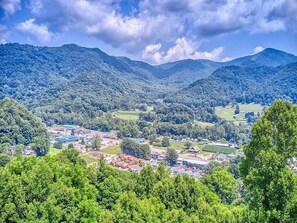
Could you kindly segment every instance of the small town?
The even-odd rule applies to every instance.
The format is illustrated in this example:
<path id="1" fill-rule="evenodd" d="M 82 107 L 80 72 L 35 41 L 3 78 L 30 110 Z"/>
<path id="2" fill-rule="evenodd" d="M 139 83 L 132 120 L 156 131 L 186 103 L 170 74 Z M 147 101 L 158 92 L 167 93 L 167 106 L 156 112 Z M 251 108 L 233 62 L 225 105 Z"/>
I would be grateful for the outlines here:
<path id="1" fill-rule="evenodd" d="M 122 139 L 118 138 L 116 131 L 105 132 L 89 130 L 79 126 L 71 125 L 65 125 L 59 126 L 48 127 L 50 142 L 53 150 L 58 141 L 64 146 L 60 150 L 69 148 L 73 148 L 79 152 L 82 157 L 86 159 L 88 164 L 95 163 L 99 158 L 104 157 L 105 162 L 121 170 L 128 171 L 133 171 L 140 172 L 143 167 L 147 165 L 151 165 L 156 169 L 161 162 L 166 162 L 166 148 L 158 146 L 158 144 L 154 143 L 149 145 L 151 155 L 151 159 L 146 160 L 122 153 L 120 146 Z M 236 143 L 231 143 L 213 142 L 203 138 L 200 142 L 195 141 L 194 139 L 184 139 L 177 142 L 172 139 L 170 139 L 174 144 L 181 145 L 174 148 L 178 156 L 174 165 L 168 165 L 169 170 L 171 171 L 172 175 L 179 174 L 187 174 L 195 178 L 199 178 L 204 175 L 204 167 L 212 161 L 220 163 L 227 163 L 238 155 L 242 155 L 236 148 Z M 200 149 L 206 145 L 208 145 L 221 148 L 223 150 L 232 148 L 235 153 L 221 153 L 205 152 Z M 99 136 L 100 140 L 100 148 L 96 149 L 92 147 L 94 136 Z M 148 140 L 140 138 L 141 139 L 133 139 L 134 142 L 141 145 L 149 144 Z M 191 144 L 188 149 L 180 148 L 189 140 L 190 144 Z M 24 155 L 30 155 L 34 154 L 34 151 L 30 150 L 25 150 Z"/>

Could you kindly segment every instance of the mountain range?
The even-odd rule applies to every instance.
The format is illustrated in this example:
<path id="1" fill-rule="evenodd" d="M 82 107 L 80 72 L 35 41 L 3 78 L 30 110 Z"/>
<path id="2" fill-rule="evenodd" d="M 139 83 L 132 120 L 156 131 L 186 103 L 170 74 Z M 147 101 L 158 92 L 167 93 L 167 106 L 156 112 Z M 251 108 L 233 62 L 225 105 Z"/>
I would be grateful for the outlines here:
<path id="1" fill-rule="evenodd" d="M 297 56 L 274 49 L 269 48 L 255 55 L 251 55 L 226 62 L 216 62 L 208 60 L 183 60 L 154 66 L 144 62 L 132 60 L 126 57 L 117 57 L 111 56 L 96 48 L 86 48 L 71 44 L 64 45 L 60 47 L 42 47 L 9 43 L 0 46 L 0 98 L 11 97 L 21 102 L 42 117 L 55 116 L 69 114 L 75 116 L 79 115 L 81 119 L 98 116 L 102 112 L 123 108 L 131 108 L 137 103 L 149 103 L 153 100 L 162 99 L 166 102 L 176 102 L 196 107 L 202 105 L 213 106 L 219 104 L 225 104 L 231 101 L 269 103 L 279 97 L 295 100 L 296 76 L 296 68 Z"/>

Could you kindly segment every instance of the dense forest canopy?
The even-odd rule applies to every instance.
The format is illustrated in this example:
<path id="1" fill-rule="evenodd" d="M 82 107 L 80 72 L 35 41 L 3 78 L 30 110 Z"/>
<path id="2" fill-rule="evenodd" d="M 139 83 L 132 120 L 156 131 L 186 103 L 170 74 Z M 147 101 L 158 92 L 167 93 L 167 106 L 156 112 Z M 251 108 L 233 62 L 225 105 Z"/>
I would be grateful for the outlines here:
<path id="1" fill-rule="evenodd" d="M 26 108 L 10 98 L 6 98 L 0 101 L 0 146 L 3 153 L 4 148 L 7 149 L 7 147 L 19 145 L 30 146 L 35 149 L 38 154 L 43 155 L 47 152 L 49 144 L 47 130 L 45 126 L 40 119 L 30 113 Z"/>
<path id="2" fill-rule="evenodd" d="M 176 222 L 240 222 L 251 217 L 246 212 L 247 206 L 243 204 L 228 204 L 236 199 L 237 193 L 236 183 L 233 175 L 225 170 L 214 170 L 212 178 L 208 179 L 203 183 L 186 176 L 178 175 L 174 177 L 170 177 L 165 165 L 161 164 L 155 173 L 151 166 L 147 166 L 139 173 L 126 178 L 117 170 L 100 160 L 97 165 L 87 166 L 74 150 L 66 150 L 58 155 L 40 158 L 30 157 L 16 157 L 4 167 L 0 168 L 0 222 L 42 221 L 47 222 Z M 218 182 L 217 177 L 223 178 L 225 182 Z M 234 184 L 230 189 L 229 183 Z"/>
<path id="3" fill-rule="evenodd" d="M 42 157 L 28 157 L 16 156 L 3 167 L 0 167 L 0 222 L 7 222 L 151 222 L 186 222 L 217 223 L 296 222 L 296 213 L 297 179 L 294 171 L 295 159 L 297 152 L 296 142 L 297 138 L 297 107 L 283 101 L 277 101 L 253 127 L 252 133 L 253 137 L 250 143 L 244 148 L 245 156 L 241 162 L 239 156 L 232 160 L 230 164 L 209 163 L 205 168 L 208 174 L 199 180 L 194 179 L 187 175 L 179 175 L 171 176 L 163 162 L 155 170 L 149 165 L 144 167 L 140 173 L 125 173 L 106 164 L 102 157 L 96 164 L 87 166 L 76 150 L 67 149 L 56 155 L 49 155 Z"/>
<path id="4" fill-rule="evenodd" d="M 157 66 L 153 66 L 140 61 L 134 61 L 124 57 L 116 57 L 110 56 L 98 49 L 83 48 L 73 44 L 65 45 L 61 47 L 37 47 L 28 45 L 12 44 L 0 45 L 0 85 L 0 98 L 10 97 L 20 102 L 42 119 L 46 124 L 65 123 L 80 124 L 85 123 L 89 126 L 98 119 L 107 119 L 105 113 L 120 109 L 134 109 L 140 103 L 152 104 L 166 103 L 177 103 L 186 105 L 193 110 L 197 119 L 217 123 L 219 118 L 214 114 L 213 107 L 217 105 L 225 105 L 231 102 L 241 102 L 271 103 L 277 98 L 296 100 L 295 90 L 296 82 L 294 78 L 297 56 L 273 49 L 267 49 L 257 54 L 222 63 L 205 60 L 183 60 Z M 173 113 L 174 123 L 184 123 L 193 117 L 175 117 L 178 115 Z"/>

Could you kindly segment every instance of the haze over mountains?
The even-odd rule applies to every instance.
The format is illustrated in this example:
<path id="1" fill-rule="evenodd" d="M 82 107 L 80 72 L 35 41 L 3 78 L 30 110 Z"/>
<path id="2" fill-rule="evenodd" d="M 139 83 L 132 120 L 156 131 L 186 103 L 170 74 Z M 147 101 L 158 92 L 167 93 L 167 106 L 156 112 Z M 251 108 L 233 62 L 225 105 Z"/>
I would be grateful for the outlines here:
<path id="1" fill-rule="evenodd" d="M 135 102 L 139 103 L 166 97 L 164 101 L 198 106 L 202 104 L 209 106 L 228 103 L 235 100 L 241 102 L 249 102 L 270 103 L 276 98 L 284 98 L 296 100 L 295 89 L 297 85 L 296 76 L 297 64 L 297 56 L 269 48 L 257 54 L 248 56 L 225 62 L 217 62 L 206 60 L 183 60 L 155 66 L 139 61 L 133 61 L 128 58 L 111 56 L 98 49 L 81 47 L 73 44 L 64 45 L 60 47 L 38 47 L 29 45 L 11 44 L 0 45 L 0 72 L 1 82 L 0 97 L 10 96 L 27 105 L 30 109 L 37 110 L 43 113 L 71 113 L 78 110 L 88 116 L 96 116 L 96 114 L 89 114 L 94 108 L 105 111 L 126 107 Z"/>

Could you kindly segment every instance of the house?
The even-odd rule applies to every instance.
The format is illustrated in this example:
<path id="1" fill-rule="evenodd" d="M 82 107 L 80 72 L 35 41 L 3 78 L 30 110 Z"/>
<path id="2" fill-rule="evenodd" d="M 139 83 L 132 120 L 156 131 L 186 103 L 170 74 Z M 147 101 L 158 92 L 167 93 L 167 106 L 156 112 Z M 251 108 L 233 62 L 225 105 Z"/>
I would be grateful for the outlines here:
<path id="1" fill-rule="evenodd" d="M 144 142 L 146 140 L 142 139 L 137 139 L 136 138 L 135 143 L 140 144 Z"/>
<path id="2" fill-rule="evenodd" d="M 64 128 L 68 130 L 74 130 L 78 128 L 78 126 L 72 125 L 63 125 Z"/>
<path id="3" fill-rule="evenodd" d="M 196 154 L 199 153 L 200 149 L 197 147 L 193 147 L 189 149 L 188 152 Z"/>
<path id="4" fill-rule="evenodd" d="M 92 133 L 90 132 L 92 131 L 87 129 L 81 128 L 78 129 L 74 132 L 78 135 L 84 135 Z"/>
<path id="5" fill-rule="evenodd" d="M 137 170 L 137 166 L 135 165 L 129 165 L 128 168 L 130 171 L 136 171 Z"/>
<path id="6" fill-rule="evenodd" d="M 117 166 L 117 163 L 118 161 L 114 159 L 110 161 L 110 164 L 113 166 Z"/>
<path id="7" fill-rule="evenodd" d="M 160 156 L 156 159 L 159 161 L 164 161 L 165 160 L 165 156 L 166 155 L 163 154 L 159 155 Z"/>
<path id="8" fill-rule="evenodd" d="M 187 159 L 183 159 L 182 161 L 182 165 L 189 167 L 194 167 L 201 168 L 209 163 L 205 161 L 195 160 Z"/>

